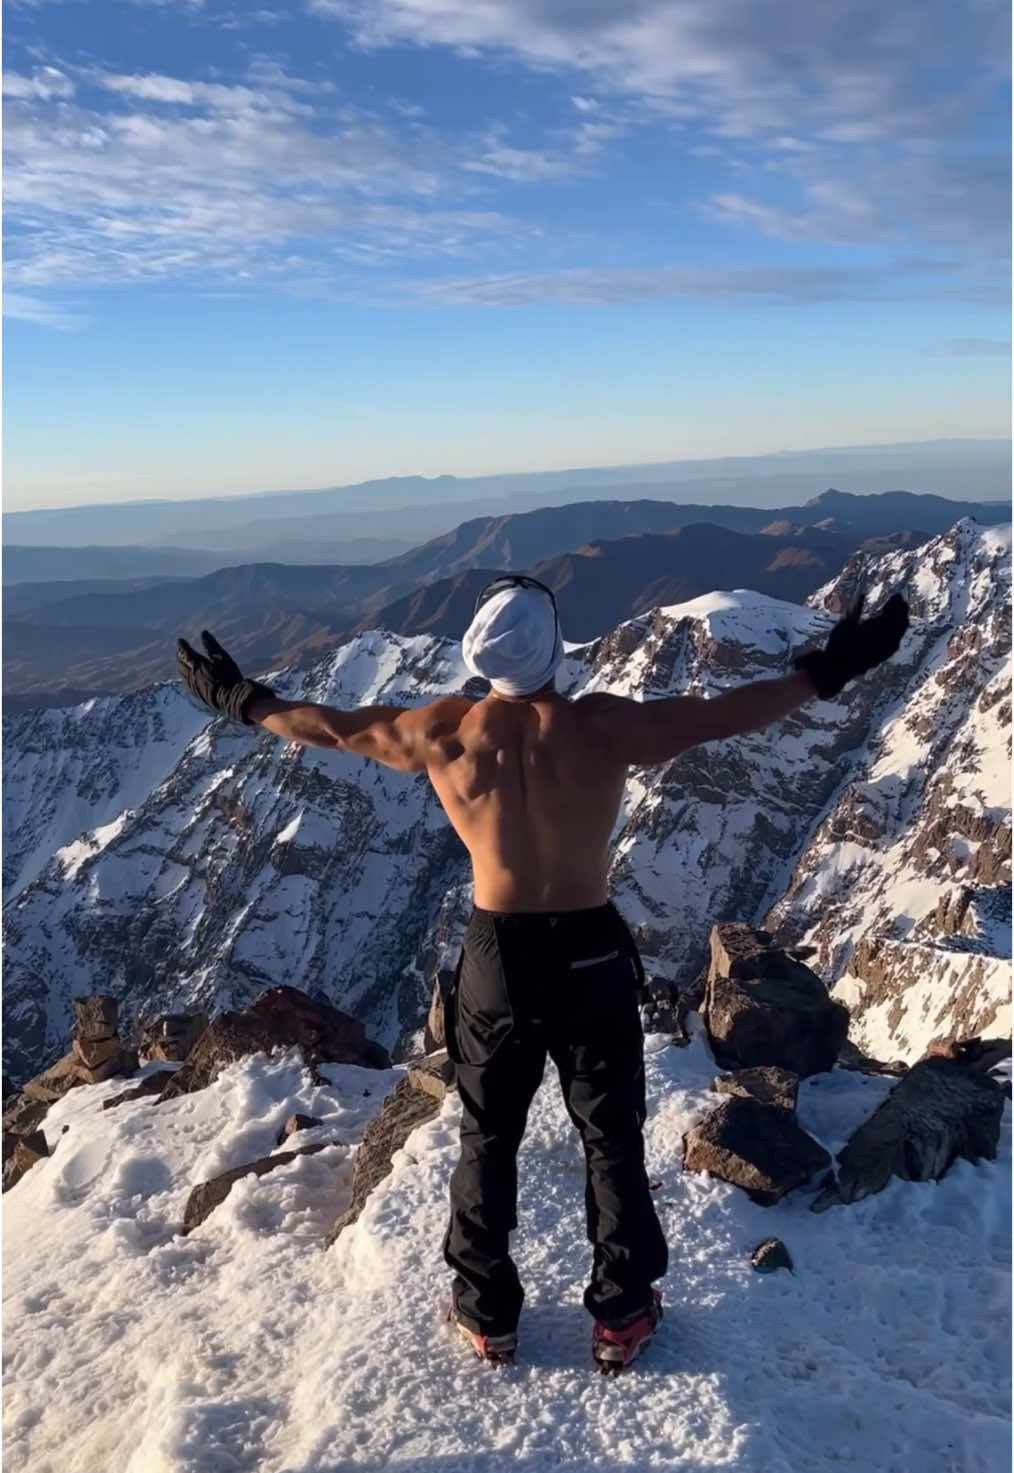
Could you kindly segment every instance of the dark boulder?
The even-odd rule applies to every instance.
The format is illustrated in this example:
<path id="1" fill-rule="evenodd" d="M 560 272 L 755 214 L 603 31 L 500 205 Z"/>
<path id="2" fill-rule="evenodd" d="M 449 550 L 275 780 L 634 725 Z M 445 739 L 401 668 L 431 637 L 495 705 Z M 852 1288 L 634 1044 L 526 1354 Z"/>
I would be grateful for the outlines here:
<path id="1" fill-rule="evenodd" d="M 736 922 L 714 926 L 711 935 L 711 959 L 702 1011 L 714 1057 L 723 1068 L 738 1069 L 774 1065 L 803 1077 L 833 1068 L 849 1030 L 847 1009 L 829 998 L 823 981 L 802 963 L 770 945 L 769 933 Z"/>
<path id="2" fill-rule="evenodd" d="M 987 1074 L 956 1059 L 934 1057 L 919 1062 L 903 1076 L 891 1094 L 866 1121 L 861 1124 L 838 1155 L 839 1169 L 837 1181 L 828 1184 L 811 1207 L 819 1212 L 834 1205 L 852 1203 L 882 1190 L 893 1176 L 912 1181 L 939 1180 L 958 1156 L 972 1161 L 996 1157 L 1005 1099 L 1003 1088 Z"/>

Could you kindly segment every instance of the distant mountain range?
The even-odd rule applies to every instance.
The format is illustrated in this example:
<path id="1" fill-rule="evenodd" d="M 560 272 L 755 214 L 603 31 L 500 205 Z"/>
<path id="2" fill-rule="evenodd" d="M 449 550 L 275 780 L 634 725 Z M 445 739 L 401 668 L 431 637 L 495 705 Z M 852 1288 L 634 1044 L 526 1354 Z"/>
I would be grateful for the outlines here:
<path id="1" fill-rule="evenodd" d="M 404 546 L 445 533 L 467 519 L 534 510 L 549 503 L 645 499 L 770 509 L 804 501 L 817 487 L 843 485 L 858 493 L 880 493 L 901 487 L 979 501 L 1006 498 L 1010 488 L 1011 448 L 1008 440 L 944 440 L 877 446 L 839 447 L 775 454 L 487 476 L 401 476 L 321 489 L 182 500 L 143 501 L 7 513 L 3 517 L 4 547 L 163 547 L 218 552 L 227 561 L 359 562 L 367 555 L 346 551 L 352 539 L 386 540 L 391 532 Z M 86 566 L 79 577 L 116 576 L 108 570 Z M 159 570 L 136 566 L 123 576 Z M 36 578 L 64 576 L 48 570 L 35 573 Z"/>
<path id="2" fill-rule="evenodd" d="M 970 516 L 984 526 L 1009 519 L 1007 506 L 897 493 L 863 497 L 831 490 L 800 507 L 760 508 L 686 506 L 660 501 L 593 501 L 469 521 L 439 538 L 382 563 L 317 566 L 260 563 L 222 569 L 195 579 L 23 583 L 4 588 L 4 690 L 13 709 L 78 701 L 90 694 L 119 692 L 171 676 L 175 636 L 211 627 L 252 673 L 305 662 L 342 639 L 369 628 L 460 637 L 479 587 L 498 570 L 532 570 L 558 592 L 566 638 L 584 641 L 651 607 L 685 600 L 715 589 L 744 588 L 800 604 L 857 550 L 880 552 L 912 546 Z"/>

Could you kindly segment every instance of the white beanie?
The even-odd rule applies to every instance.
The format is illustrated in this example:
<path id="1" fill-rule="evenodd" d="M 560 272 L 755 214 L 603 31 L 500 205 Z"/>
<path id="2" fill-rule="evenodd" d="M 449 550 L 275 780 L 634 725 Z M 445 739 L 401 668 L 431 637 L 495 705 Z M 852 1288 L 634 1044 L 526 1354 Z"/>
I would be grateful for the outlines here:
<path id="1" fill-rule="evenodd" d="M 495 594 L 480 606 L 462 640 L 464 663 L 470 672 L 489 681 L 493 690 L 503 695 L 520 697 L 532 694 L 546 686 L 552 678 L 562 658 L 563 648 L 556 611 L 549 595 L 535 588 L 512 585 Z"/>

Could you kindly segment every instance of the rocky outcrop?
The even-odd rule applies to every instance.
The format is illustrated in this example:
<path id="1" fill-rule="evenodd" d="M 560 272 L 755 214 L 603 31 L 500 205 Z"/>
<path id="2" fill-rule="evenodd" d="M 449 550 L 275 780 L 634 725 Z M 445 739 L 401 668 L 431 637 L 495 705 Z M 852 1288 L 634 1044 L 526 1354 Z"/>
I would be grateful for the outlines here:
<path id="1" fill-rule="evenodd" d="M 789 1192 L 805 1184 L 814 1174 L 831 1163 L 828 1153 L 796 1123 L 794 1116 L 784 1109 L 748 1098 L 732 1097 L 684 1135 L 684 1170 L 703 1172 L 743 1188 L 755 1203 L 772 1206 Z"/>
<path id="2" fill-rule="evenodd" d="M 847 1009 L 830 999 L 818 975 L 773 945 L 769 933 L 736 922 L 715 925 L 711 934 L 711 957 L 702 1012 L 712 1050 L 718 1064 L 735 1069 L 772 1065 L 803 1077 L 833 1068 L 848 1031 Z"/>
<path id="3" fill-rule="evenodd" d="M 837 1180 L 828 1184 L 813 1205 L 813 1211 L 822 1211 L 833 1205 L 854 1202 L 882 1190 L 893 1176 L 914 1182 L 939 1179 L 958 1156 L 973 1161 L 996 1156 L 1004 1105 L 1004 1091 L 988 1074 L 957 1058 L 933 1057 L 915 1065 L 868 1120 L 862 1123 L 839 1154 Z"/>
<path id="4" fill-rule="evenodd" d="M 330 1247 L 345 1229 L 357 1220 L 371 1192 L 390 1172 L 393 1157 L 417 1127 L 437 1115 L 448 1089 L 453 1088 L 453 1067 L 443 1053 L 415 1061 L 385 1100 L 378 1115 L 370 1123 L 355 1156 L 352 1196 L 349 1206 L 338 1219 L 324 1243 L 325 1248 Z"/>
<path id="5" fill-rule="evenodd" d="M 185 1064 L 166 1082 L 161 1099 L 172 1099 L 210 1085 L 224 1066 L 254 1052 L 271 1052 L 274 1048 L 299 1046 L 309 1070 L 324 1062 L 350 1063 L 375 1068 L 386 1068 L 389 1062 L 385 1051 L 367 1039 L 363 1024 L 322 1000 L 313 998 L 293 987 L 272 988 L 260 994 L 245 1012 L 225 1012 L 214 1018 L 197 1042 Z"/>
<path id="6" fill-rule="evenodd" d="M 44 1133 L 39 1129 L 49 1108 L 48 1102 L 20 1093 L 14 1093 L 3 1102 L 3 1191 L 9 1190 L 37 1160 L 48 1154 Z"/>
<path id="7" fill-rule="evenodd" d="M 40 1160 L 50 1155 L 45 1135 L 42 1130 L 36 1130 L 27 1135 L 12 1138 L 10 1151 L 8 1155 L 5 1139 L 2 1190 L 6 1191 L 16 1184 L 27 1171 Z"/>

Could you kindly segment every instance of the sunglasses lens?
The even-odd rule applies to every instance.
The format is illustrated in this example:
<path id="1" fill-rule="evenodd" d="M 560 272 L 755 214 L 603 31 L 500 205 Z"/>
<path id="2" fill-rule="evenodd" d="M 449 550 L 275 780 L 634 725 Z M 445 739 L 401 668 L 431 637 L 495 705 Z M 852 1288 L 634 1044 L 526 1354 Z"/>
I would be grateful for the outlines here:
<path id="1" fill-rule="evenodd" d="M 525 575 L 506 575 L 493 581 L 480 591 L 475 604 L 473 615 L 488 601 L 504 590 L 513 587 L 530 588 L 538 590 L 547 596 L 556 612 L 556 601 L 552 590 L 538 580 Z"/>

